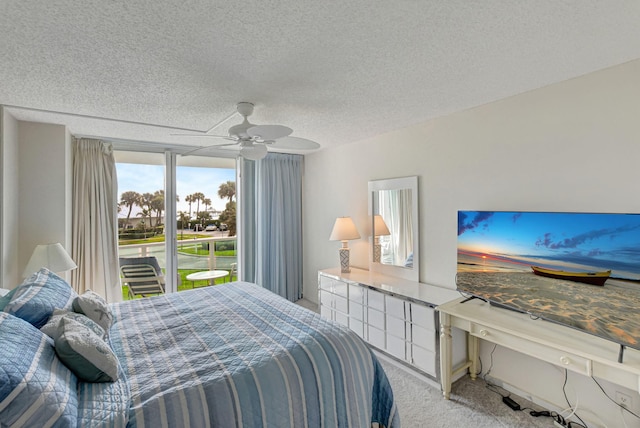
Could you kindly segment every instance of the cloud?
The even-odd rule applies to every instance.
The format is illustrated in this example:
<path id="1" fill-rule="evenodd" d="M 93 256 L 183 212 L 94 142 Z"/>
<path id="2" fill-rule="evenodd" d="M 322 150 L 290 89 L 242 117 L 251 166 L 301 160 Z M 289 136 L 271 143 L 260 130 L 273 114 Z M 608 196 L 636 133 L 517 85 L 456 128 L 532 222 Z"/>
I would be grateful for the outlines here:
<path id="1" fill-rule="evenodd" d="M 484 222 L 493 216 L 494 212 L 486 211 L 481 211 L 476 213 L 474 217 L 470 222 L 466 222 L 468 216 L 465 212 L 459 211 L 458 216 L 458 236 L 462 235 L 465 232 L 476 228 L 483 222 Z"/>
<path id="2" fill-rule="evenodd" d="M 538 239 L 534 244 L 538 247 L 544 246 L 542 247 L 549 247 L 552 243 L 551 238 L 552 234 L 548 232 L 543 235 L 543 237 L 539 238 Z"/>
<path id="3" fill-rule="evenodd" d="M 614 235 L 634 230 L 640 227 L 639 225 L 627 225 L 612 229 L 609 228 L 589 231 L 575 236 L 557 241 L 552 241 L 552 233 L 546 233 L 536 241 L 535 246 L 543 246 L 550 249 L 565 249 L 576 248 L 586 242 L 605 236 L 611 236 L 612 240 L 615 236 Z"/>

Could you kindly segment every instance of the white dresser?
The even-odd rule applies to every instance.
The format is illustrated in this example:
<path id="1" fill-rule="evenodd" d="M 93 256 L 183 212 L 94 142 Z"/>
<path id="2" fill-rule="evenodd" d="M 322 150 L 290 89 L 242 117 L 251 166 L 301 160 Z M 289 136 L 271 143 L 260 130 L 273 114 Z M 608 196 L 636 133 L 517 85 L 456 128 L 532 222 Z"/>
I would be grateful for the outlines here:
<path id="1" fill-rule="evenodd" d="M 347 326 L 374 347 L 403 363 L 434 379 L 439 379 L 439 327 L 435 310 L 436 306 L 460 297 L 459 293 L 454 290 L 382 275 L 378 273 L 354 268 L 347 274 L 341 273 L 339 268 L 320 270 L 318 274 L 318 290 L 321 315 Z M 464 333 L 460 332 L 454 336 L 454 359 L 464 359 L 465 353 Z"/>

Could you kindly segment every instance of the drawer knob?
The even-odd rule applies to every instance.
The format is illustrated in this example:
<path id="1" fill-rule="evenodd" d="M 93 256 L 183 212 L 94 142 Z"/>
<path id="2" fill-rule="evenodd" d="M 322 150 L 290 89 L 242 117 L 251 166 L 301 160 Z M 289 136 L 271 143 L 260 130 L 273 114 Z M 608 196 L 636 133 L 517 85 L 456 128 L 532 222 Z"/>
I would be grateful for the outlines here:
<path id="1" fill-rule="evenodd" d="M 489 332 L 487 330 L 483 329 L 480 330 L 480 335 L 483 337 L 485 337 L 489 335 Z"/>
<path id="2" fill-rule="evenodd" d="M 561 356 L 560 359 L 561 363 L 565 365 L 569 365 L 571 362 L 570 358 L 569 358 L 566 356 Z"/>

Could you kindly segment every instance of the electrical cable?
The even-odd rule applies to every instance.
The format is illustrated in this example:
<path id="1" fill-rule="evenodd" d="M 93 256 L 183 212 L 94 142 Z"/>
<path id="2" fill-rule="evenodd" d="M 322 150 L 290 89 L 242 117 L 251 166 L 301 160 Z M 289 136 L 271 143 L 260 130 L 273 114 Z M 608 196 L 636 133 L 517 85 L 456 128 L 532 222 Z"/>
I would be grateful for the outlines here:
<path id="1" fill-rule="evenodd" d="M 592 379 L 600 389 L 607 398 L 622 409 L 622 410 L 626 411 L 636 417 L 636 418 L 640 419 L 640 416 L 627 408 L 623 406 L 618 403 L 608 395 L 604 389 L 599 383 L 592 375 L 591 377 Z"/>
<path id="2" fill-rule="evenodd" d="M 565 399 L 569 407 L 569 408 L 573 410 L 571 414 L 569 416 L 575 415 L 576 417 L 581 423 L 585 428 L 589 427 L 588 426 L 580 417 L 576 412 L 577 408 L 577 403 L 575 409 L 574 408 L 570 402 L 567 395 L 566 391 L 566 387 L 568 379 L 568 371 L 565 367 L 564 371 L 565 377 L 564 376 L 564 381 L 562 389 Z M 576 396 L 577 398 L 577 393 Z"/>

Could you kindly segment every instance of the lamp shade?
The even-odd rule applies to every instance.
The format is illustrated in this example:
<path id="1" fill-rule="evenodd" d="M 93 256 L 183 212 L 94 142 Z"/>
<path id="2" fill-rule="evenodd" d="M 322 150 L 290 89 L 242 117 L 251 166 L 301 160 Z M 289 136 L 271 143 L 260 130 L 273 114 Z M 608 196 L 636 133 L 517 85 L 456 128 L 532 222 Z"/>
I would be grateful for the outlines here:
<path id="1" fill-rule="evenodd" d="M 69 255 L 60 243 L 53 243 L 51 244 L 45 244 L 37 245 L 24 271 L 23 276 L 28 276 L 44 267 L 53 272 L 62 272 L 77 268 L 76 264 Z"/>
<path id="2" fill-rule="evenodd" d="M 344 241 L 348 240 L 359 239 L 360 236 L 353 221 L 350 217 L 340 217 L 336 219 L 329 240 L 334 241 Z"/>
<path id="3" fill-rule="evenodd" d="M 383 236 L 390 235 L 390 232 L 384 220 L 381 215 L 375 215 L 374 218 L 374 232 L 375 236 Z"/>

